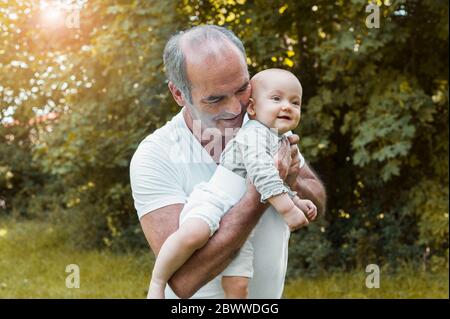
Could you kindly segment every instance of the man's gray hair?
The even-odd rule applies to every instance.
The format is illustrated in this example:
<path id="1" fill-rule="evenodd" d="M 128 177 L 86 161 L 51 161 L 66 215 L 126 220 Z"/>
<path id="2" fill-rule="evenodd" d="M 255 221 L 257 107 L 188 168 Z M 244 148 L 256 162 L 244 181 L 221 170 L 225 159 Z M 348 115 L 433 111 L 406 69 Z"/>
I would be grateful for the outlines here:
<path id="1" fill-rule="evenodd" d="M 166 44 L 163 57 L 166 75 L 168 80 L 172 82 L 182 93 L 189 104 L 192 104 L 191 87 L 187 76 L 186 59 L 181 47 L 181 38 L 184 36 L 188 36 L 188 40 L 191 45 L 195 44 L 200 45 L 207 41 L 211 41 L 216 42 L 222 40 L 228 40 L 236 46 L 243 55 L 245 62 L 246 60 L 246 55 L 244 46 L 240 40 L 232 31 L 220 26 L 210 25 L 199 25 L 191 28 L 185 31 L 181 31 L 172 36 Z"/>

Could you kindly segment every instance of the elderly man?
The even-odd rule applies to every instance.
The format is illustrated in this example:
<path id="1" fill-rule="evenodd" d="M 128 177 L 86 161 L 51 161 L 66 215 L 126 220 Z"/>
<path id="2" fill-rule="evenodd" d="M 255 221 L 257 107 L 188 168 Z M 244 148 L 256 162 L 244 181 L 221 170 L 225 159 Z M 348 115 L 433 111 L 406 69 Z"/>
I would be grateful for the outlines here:
<path id="1" fill-rule="evenodd" d="M 230 131 L 241 127 L 251 92 L 244 48 L 241 42 L 230 30 L 216 26 L 207 25 L 196 27 L 175 35 L 168 41 L 164 53 L 164 62 L 169 82 L 168 86 L 176 103 L 182 107 L 181 111 L 162 127 L 144 139 L 134 154 L 130 167 L 131 185 L 136 208 L 143 230 L 151 248 L 156 256 L 167 237 L 178 228 L 179 216 L 185 202 L 195 185 L 203 181 L 208 181 L 214 172 Z M 282 295 L 287 264 L 288 243 L 290 232 L 280 215 L 270 206 L 260 203 L 260 196 L 249 181 L 245 195 L 227 212 L 221 221 L 219 229 L 206 245 L 197 251 L 172 277 L 166 290 L 166 298 L 224 298 L 219 275 L 235 256 L 253 229 L 255 229 L 252 241 L 254 252 L 254 274 L 249 287 L 249 298 L 280 298 Z M 297 135 L 290 135 L 290 144 L 280 147 L 276 161 L 281 177 L 303 198 L 311 199 L 316 205 L 320 214 L 324 212 L 326 196 L 323 185 L 305 162 L 296 145 L 299 139 Z"/>

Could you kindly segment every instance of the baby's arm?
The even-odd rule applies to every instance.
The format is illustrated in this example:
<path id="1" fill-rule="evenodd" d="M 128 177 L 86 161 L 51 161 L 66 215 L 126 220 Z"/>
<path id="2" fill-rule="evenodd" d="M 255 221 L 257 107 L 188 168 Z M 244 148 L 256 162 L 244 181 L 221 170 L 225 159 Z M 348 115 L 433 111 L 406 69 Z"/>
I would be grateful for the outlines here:
<path id="1" fill-rule="evenodd" d="M 270 197 L 284 193 L 289 193 L 290 191 L 285 184 L 279 174 L 279 172 L 275 165 L 273 156 L 270 151 L 271 145 L 267 144 L 273 142 L 270 136 L 271 132 L 265 128 L 252 128 L 239 133 L 236 137 L 237 144 L 242 154 L 242 160 L 250 180 L 254 185 L 256 189 L 261 195 L 261 202 L 265 202 Z"/>
<path id="2" fill-rule="evenodd" d="M 271 196 L 268 200 L 273 207 L 277 210 L 286 222 L 289 227 L 291 231 L 293 231 L 309 224 L 309 222 L 302 210 L 296 206 L 294 202 L 287 193 L 283 193 L 272 197 Z"/>
<path id="3" fill-rule="evenodd" d="M 317 215 L 317 209 L 313 202 L 309 200 L 305 199 L 301 199 L 297 196 L 296 196 L 292 198 L 292 199 L 295 205 L 303 211 L 307 217 L 309 221 L 312 221 L 316 219 Z"/>
<path id="4" fill-rule="evenodd" d="M 273 207 L 282 215 L 291 230 L 293 230 L 309 223 L 301 209 L 297 207 L 288 194 L 289 190 L 284 183 L 279 174 L 279 172 L 275 166 L 273 157 L 270 151 L 270 145 L 266 144 L 272 139 L 267 134 L 271 134 L 268 129 L 260 128 L 255 128 L 241 133 L 237 138 L 238 145 L 241 151 L 244 164 L 250 179 L 255 186 L 257 190 L 261 195 L 261 201 L 268 200 Z"/>

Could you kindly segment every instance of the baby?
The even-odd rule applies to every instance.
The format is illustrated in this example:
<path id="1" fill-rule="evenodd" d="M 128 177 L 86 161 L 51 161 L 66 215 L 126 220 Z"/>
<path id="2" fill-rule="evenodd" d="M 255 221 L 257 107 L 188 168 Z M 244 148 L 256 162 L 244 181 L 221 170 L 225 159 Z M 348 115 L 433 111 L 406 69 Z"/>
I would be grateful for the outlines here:
<path id="1" fill-rule="evenodd" d="M 204 246 L 218 228 L 220 220 L 227 211 L 240 200 L 246 190 L 246 180 L 247 176 L 261 195 L 261 202 L 268 201 L 283 218 L 291 231 L 307 225 L 317 217 L 317 209 L 311 201 L 300 199 L 281 178 L 274 162 L 280 143 L 289 143 L 286 135 L 300 123 L 302 88 L 300 82 L 291 72 L 280 69 L 269 69 L 258 73 L 251 79 L 252 97 L 247 108 L 249 119 L 225 148 L 221 155 L 220 164 L 209 182 L 197 184 L 180 214 L 180 228 L 169 237 L 162 246 L 155 263 L 148 295 L 149 298 L 164 298 L 164 290 L 168 280 L 196 250 Z M 226 298 L 246 298 L 249 280 L 253 275 L 253 248 L 248 238 L 237 256 L 222 273 L 222 285 Z"/>

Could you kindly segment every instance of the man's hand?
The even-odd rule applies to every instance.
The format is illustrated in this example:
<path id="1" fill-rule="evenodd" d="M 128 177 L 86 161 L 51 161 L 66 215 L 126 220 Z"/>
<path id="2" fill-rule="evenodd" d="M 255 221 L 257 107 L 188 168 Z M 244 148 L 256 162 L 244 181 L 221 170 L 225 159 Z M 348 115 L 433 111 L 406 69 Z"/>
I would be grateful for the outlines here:
<path id="1" fill-rule="evenodd" d="M 288 139 L 290 144 L 289 146 L 290 148 L 291 162 L 286 180 L 286 183 L 292 188 L 290 189 L 295 189 L 297 186 L 297 178 L 299 173 L 300 167 L 299 150 L 297 145 L 299 141 L 299 136 L 295 134 L 294 134 L 288 137 Z"/>
<path id="2" fill-rule="evenodd" d="M 275 157 L 275 165 L 279 171 L 280 177 L 292 188 L 290 189 L 295 189 L 297 183 L 297 179 L 299 172 L 299 167 L 300 163 L 299 156 L 299 150 L 297 144 L 299 140 L 299 136 L 295 134 L 288 137 L 288 141 L 283 140 Z"/>
<path id="3" fill-rule="evenodd" d="M 292 160 L 291 158 L 291 154 L 289 142 L 284 139 L 283 139 L 279 147 L 277 154 L 276 154 L 274 159 L 275 161 L 275 165 L 279 172 L 280 177 L 285 181 L 289 173 L 289 168 L 290 170 Z"/>
<path id="4" fill-rule="evenodd" d="M 308 199 L 312 201 L 316 207 L 317 215 L 323 214 L 325 212 L 326 200 L 326 193 L 324 185 L 309 166 L 306 162 L 300 169 L 299 150 L 297 144 L 299 141 L 299 136 L 295 134 L 288 136 L 288 142 L 286 141 L 282 142 L 275 157 L 275 164 L 279 172 L 281 178 L 289 185 L 292 190 L 297 192 L 298 196 L 303 199 Z"/>

